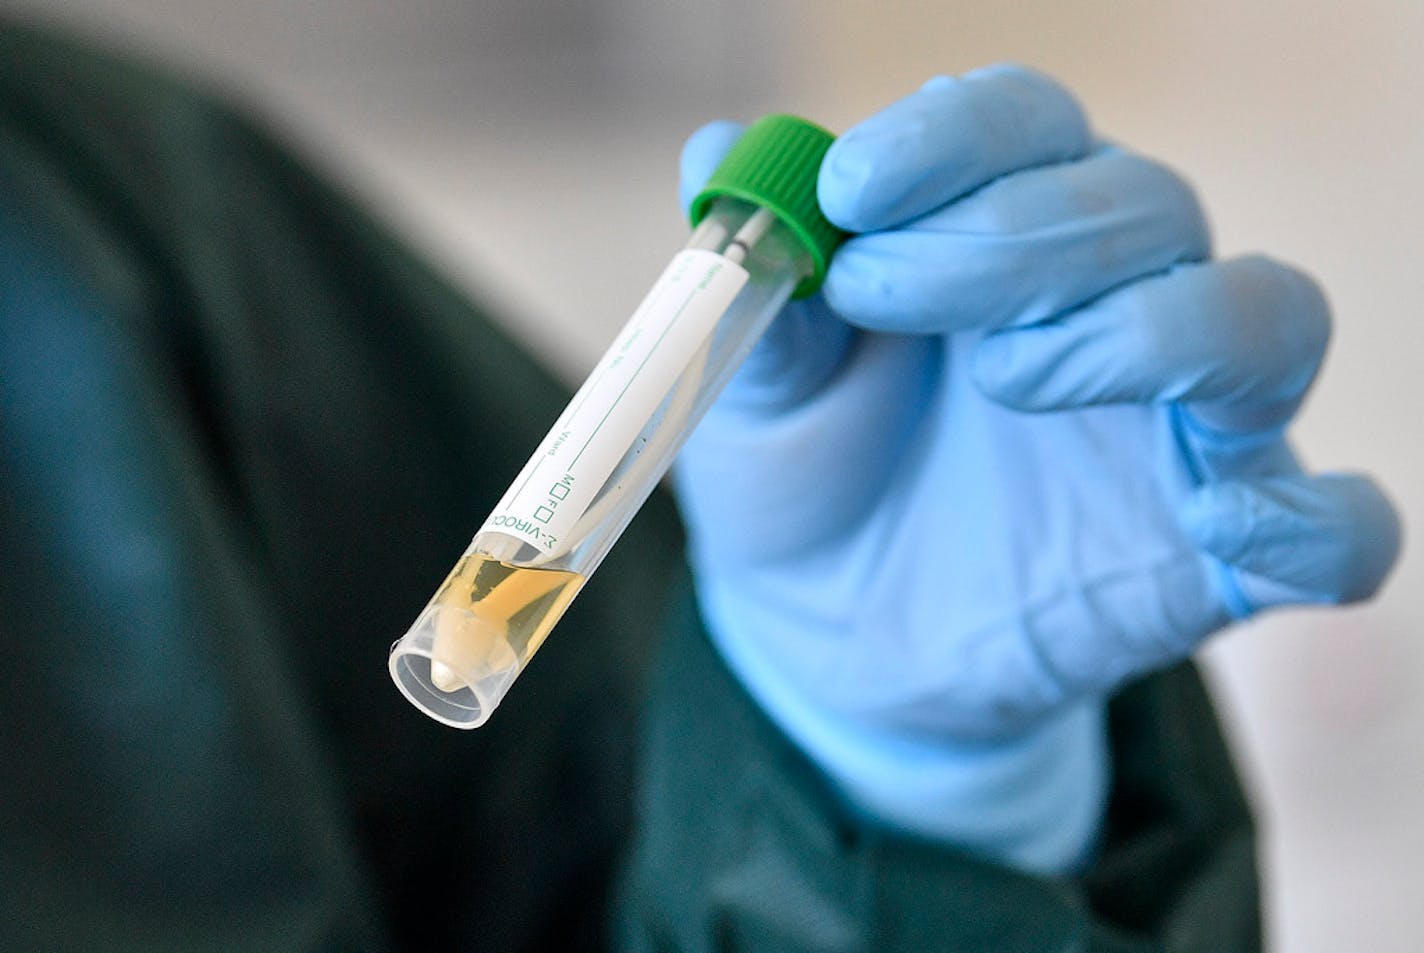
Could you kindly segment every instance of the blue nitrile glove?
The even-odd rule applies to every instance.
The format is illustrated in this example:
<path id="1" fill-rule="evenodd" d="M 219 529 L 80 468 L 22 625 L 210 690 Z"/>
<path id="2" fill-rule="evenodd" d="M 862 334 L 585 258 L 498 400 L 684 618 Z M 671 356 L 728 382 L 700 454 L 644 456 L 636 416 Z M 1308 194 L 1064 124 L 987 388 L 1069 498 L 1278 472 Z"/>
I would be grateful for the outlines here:
<path id="1" fill-rule="evenodd" d="M 1374 593 L 1396 558 L 1400 535 L 1393 507 L 1366 476 L 1303 473 L 1282 435 L 1321 363 L 1329 332 L 1328 304 L 1307 276 L 1262 256 L 1210 262 L 1207 227 L 1190 187 L 1162 165 L 1095 140 L 1077 103 L 1053 81 L 1017 67 L 999 67 L 937 80 L 845 133 L 826 157 L 818 188 L 826 215 L 855 235 L 836 253 L 821 297 L 789 306 L 683 451 L 677 474 L 703 613 L 718 648 L 752 694 L 860 810 L 881 823 L 1040 871 L 1069 870 L 1090 852 L 1107 786 L 1104 699 L 1127 679 L 1184 658 L 1210 633 L 1271 605 L 1360 601 Z M 683 152 L 683 197 L 690 197 L 741 130 L 721 122 L 698 131 Z"/>

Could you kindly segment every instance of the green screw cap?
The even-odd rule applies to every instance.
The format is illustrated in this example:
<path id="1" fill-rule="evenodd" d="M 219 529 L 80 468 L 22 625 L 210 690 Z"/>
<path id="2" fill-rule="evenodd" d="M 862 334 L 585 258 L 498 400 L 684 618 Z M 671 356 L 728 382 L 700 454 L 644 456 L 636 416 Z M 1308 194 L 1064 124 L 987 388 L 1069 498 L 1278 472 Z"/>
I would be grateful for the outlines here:
<path id="1" fill-rule="evenodd" d="M 799 298 L 812 294 L 822 283 L 833 251 L 847 236 L 828 221 L 822 213 L 815 194 L 820 163 L 836 137 L 805 119 L 787 115 L 770 115 L 753 123 L 725 156 L 689 207 L 689 218 L 694 227 L 700 223 L 717 197 L 731 196 L 768 208 L 800 239 L 812 259 L 814 271 L 796 289 L 793 296 Z"/>

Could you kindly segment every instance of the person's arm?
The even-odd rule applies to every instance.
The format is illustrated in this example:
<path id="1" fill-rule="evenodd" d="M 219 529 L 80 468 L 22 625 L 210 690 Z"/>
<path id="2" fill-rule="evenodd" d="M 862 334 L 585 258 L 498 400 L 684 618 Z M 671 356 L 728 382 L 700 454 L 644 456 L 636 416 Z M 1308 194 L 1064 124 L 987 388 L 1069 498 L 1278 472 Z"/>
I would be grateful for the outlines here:
<path id="1" fill-rule="evenodd" d="M 1121 792 L 1123 759 L 1193 762 L 1189 752 L 1123 747 L 1107 699 L 1133 680 L 1179 663 L 1209 634 L 1271 605 L 1350 602 L 1372 595 L 1398 554 L 1398 520 L 1380 490 L 1362 475 L 1303 473 L 1283 436 L 1323 357 L 1330 321 L 1323 295 L 1302 272 L 1260 256 L 1213 262 L 1204 216 L 1188 184 L 1162 165 L 1096 139 L 1074 98 L 1047 77 L 1017 67 L 997 67 L 934 81 L 847 132 L 829 152 L 819 182 L 823 210 L 853 235 L 833 260 L 822 298 L 788 309 L 687 446 L 678 469 L 701 617 L 718 652 L 749 694 L 818 774 L 852 826 L 1030 879 L 1080 874 L 1090 882 L 1109 861 L 1107 807 Z M 724 122 L 701 130 L 684 151 L 684 184 L 690 192 L 740 132 Z M 1194 706 L 1180 738 L 1213 736 L 1205 703 Z M 1202 758 L 1229 777 L 1212 741 Z M 1171 882 L 1150 894 L 1170 907 Z M 861 868 L 872 893 L 883 875 Z M 895 890 L 938 889 L 909 879 Z M 1217 849 L 1240 835 L 1227 823 Z"/>

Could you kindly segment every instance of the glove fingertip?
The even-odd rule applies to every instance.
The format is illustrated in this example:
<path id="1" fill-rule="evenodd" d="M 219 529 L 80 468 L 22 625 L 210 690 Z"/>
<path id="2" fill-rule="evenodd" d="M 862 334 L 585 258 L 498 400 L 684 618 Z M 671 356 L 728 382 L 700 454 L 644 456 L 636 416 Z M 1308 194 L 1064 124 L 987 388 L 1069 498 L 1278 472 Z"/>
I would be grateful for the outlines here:
<path id="1" fill-rule="evenodd" d="M 1341 532 L 1346 552 L 1343 560 L 1350 570 L 1342 580 L 1337 602 L 1347 603 L 1363 601 L 1373 597 L 1379 590 L 1397 562 L 1403 545 L 1403 529 L 1398 510 L 1378 483 L 1363 474 L 1336 473 L 1323 475 L 1317 479 L 1332 487 L 1339 500 L 1336 508 L 1348 524 Z"/>
<path id="2" fill-rule="evenodd" d="M 1396 510 L 1380 488 L 1368 477 L 1349 474 L 1297 475 L 1212 484 L 1202 487 L 1179 507 L 1179 522 L 1184 532 L 1203 550 L 1238 572 L 1254 606 L 1294 603 L 1348 604 L 1369 599 L 1377 592 L 1397 560 L 1401 536 Z"/>
<path id="3" fill-rule="evenodd" d="M 841 230 L 854 233 L 872 231 L 880 225 L 881 209 L 875 186 L 880 177 L 876 151 L 861 144 L 857 131 L 853 129 L 835 140 L 822 161 L 817 184 L 817 198 L 822 212 L 831 223 Z"/>
<path id="4" fill-rule="evenodd" d="M 929 203 L 918 193 L 928 181 L 952 179 L 956 165 L 963 161 L 953 153 L 944 154 L 942 130 L 948 120 L 936 101 L 936 88 L 927 84 L 926 90 L 903 99 L 855 125 L 835 139 L 822 161 L 817 184 L 818 201 L 826 218 L 837 227 L 852 234 L 875 231 L 898 224 L 937 205 L 951 196 L 957 188 Z M 945 82 L 956 86 L 956 79 Z"/>
<path id="5" fill-rule="evenodd" d="M 877 233 L 869 236 L 854 236 L 843 245 L 833 259 L 821 290 L 824 300 L 831 310 L 850 323 L 865 330 L 899 334 L 938 334 L 945 331 L 948 320 L 943 312 L 941 297 L 933 280 L 907 275 L 903 263 L 917 255 L 914 236 L 903 233 Z"/>
<path id="6" fill-rule="evenodd" d="M 882 255 L 871 249 L 864 249 L 865 239 L 853 237 L 840 248 L 832 260 L 820 292 L 830 309 L 846 321 L 869 330 L 902 330 L 900 295 L 906 292 L 905 286 L 894 283 L 885 272 Z"/>
<path id="7" fill-rule="evenodd" d="M 985 339 L 975 348 L 970 360 L 970 376 L 978 390 L 992 401 L 1013 410 L 1030 412 L 1036 409 L 1033 388 L 1016 366 L 1013 342 L 992 336 Z"/>
<path id="8" fill-rule="evenodd" d="M 746 128 L 743 124 L 729 120 L 717 120 L 706 124 L 690 135 L 684 144 L 680 157 L 679 203 L 684 212 L 704 186 L 714 170 L 732 146 L 741 136 Z"/>
<path id="9" fill-rule="evenodd" d="M 1005 331 L 986 335 L 975 347 L 970 359 L 970 372 L 975 385 L 986 397 L 1008 408 L 1023 412 L 1039 412 L 1071 405 L 1073 396 L 1054 377 L 1054 363 L 1045 357 L 1052 357 L 1053 349 L 1044 347 L 1044 332 L 1039 329 Z"/>

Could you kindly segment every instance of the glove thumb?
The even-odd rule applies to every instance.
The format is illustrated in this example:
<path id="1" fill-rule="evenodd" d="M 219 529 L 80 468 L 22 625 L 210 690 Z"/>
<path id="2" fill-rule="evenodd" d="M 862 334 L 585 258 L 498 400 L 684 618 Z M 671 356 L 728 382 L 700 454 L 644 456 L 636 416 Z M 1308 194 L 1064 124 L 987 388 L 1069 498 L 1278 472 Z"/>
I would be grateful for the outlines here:
<path id="1" fill-rule="evenodd" d="M 746 129 L 742 124 L 727 120 L 720 120 L 706 124 L 691 135 L 684 144 L 680 159 L 679 203 L 681 208 L 686 211 L 697 194 L 705 185 L 714 169 Z"/>

